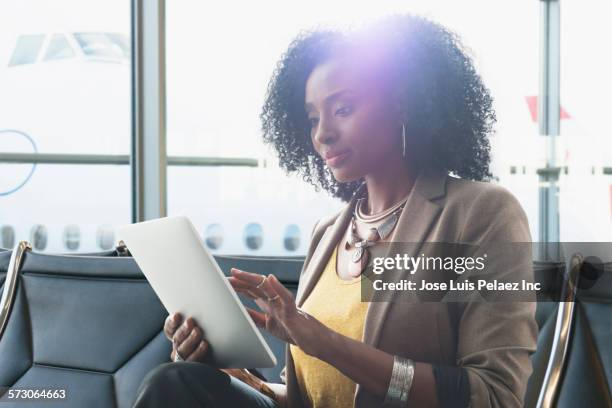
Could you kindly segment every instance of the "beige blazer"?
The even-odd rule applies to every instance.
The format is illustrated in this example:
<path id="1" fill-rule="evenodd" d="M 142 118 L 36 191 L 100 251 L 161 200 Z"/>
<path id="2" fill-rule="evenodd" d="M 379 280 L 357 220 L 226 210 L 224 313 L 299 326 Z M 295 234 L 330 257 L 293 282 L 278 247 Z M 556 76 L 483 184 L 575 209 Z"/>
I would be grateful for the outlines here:
<path id="1" fill-rule="evenodd" d="M 517 407 L 522 406 L 528 378 L 532 370 L 529 355 L 535 351 L 538 329 L 535 318 L 536 303 L 532 302 L 470 302 L 461 306 L 456 331 L 452 326 L 448 304 L 440 302 L 415 303 L 414 302 L 371 302 L 366 315 L 363 342 L 389 353 L 406 357 L 422 362 L 461 366 L 467 369 L 471 392 L 471 407 Z M 468 181 L 449 176 L 444 173 L 422 172 L 417 179 L 392 236 L 392 240 L 416 243 L 431 242 L 462 242 L 473 243 L 486 247 L 499 242 L 531 242 L 527 218 L 522 208 L 513 195 L 501 187 L 489 183 Z M 356 201 L 354 197 L 339 214 L 320 220 L 314 228 L 311 242 L 301 274 L 296 299 L 299 308 L 314 287 L 336 244 L 347 230 Z M 287 386 L 288 407 L 310 407 L 307 397 L 301 394 L 296 379 L 293 360 L 287 346 L 285 367 L 282 376 Z M 354 400 L 354 407 L 368 408 L 381 406 L 383 400 L 357 385 Z M 531 253 L 522 254 L 515 260 L 514 271 L 527 279 L 533 278 Z M 418 245 L 412 251 L 419 251 Z"/>

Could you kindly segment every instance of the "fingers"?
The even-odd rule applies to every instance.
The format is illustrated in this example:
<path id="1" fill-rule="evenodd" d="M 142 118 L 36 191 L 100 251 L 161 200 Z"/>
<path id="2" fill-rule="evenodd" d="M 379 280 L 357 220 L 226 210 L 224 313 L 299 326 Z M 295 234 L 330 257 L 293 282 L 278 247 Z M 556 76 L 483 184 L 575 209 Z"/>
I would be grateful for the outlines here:
<path id="1" fill-rule="evenodd" d="M 262 286 L 262 288 L 266 294 L 267 298 L 267 311 L 284 325 L 288 324 L 288 320 L 294 317 L 297 312 L 297 308 L 292 293 L 280 283 L 276 277 L 272 275 L 268 275 L 266 281 Z"/>
<path id="2" fill-rule="evenodd" d="M 274 275 L 268 275 L 269 286 L 274 290 L 275 294 L 279 295 L 281 299 L 282 303 L 289 304 L 295 304 L 295 302 L 292 293 L 286 288 L 282 284 Z"/>
<path id="3" fill-rule="evenodd" d="M 263 296 L 263 292 L 259 289 L 254 288 L 249 284 L 243 282 L 234 277 L 227 278 L 236 292 L 246 295 L 252 299 L 256 299 Z"/>
<path id="4" fill-rule="evenodd" d="M 173 313 L 166 318 L 164 325 L 164 333 L 169 340 L 173 340 L 172 339 L 177 329 L 183 321 L 182 315 L 179 313 Z"/>
<path id="5" fill-rule="evenodd" d="M 209 343 L 205 340 L 201 340 L 194 351 L 190 355 L 182 360 L 189 361 L 196 361 L 201 362 L 205 360 L 207 356 L 209 348 Z M 177 350 L 173 349 L 171 353 L 171 361 L 175 361 Z M 182 355 L 181 353 L 181 357 L 185 357 Z"/>
<path id="6" fill-rule="evenodd" d="M 266 277 L 262 275 L 243 271 L 232 267 L 231 272 L 233 276 L 229 278 L 229 280 L 235 290 L 245 294 L 253 299 L 258 298 L 267 298 L 262 288 L 263 284 L 265 281 Z"/>
<path id="7" fill-rule="evenodd" d="M 203 361 L 205 358 L 207 354 L 209 347 L 208 342 L 205 341 L 207 340 L 201 340 L 198 344 L 195 350 L 184 360 L 189 361 Z"/>
<path id="8" fill-rule="evenodd" d="M 233 276 L 240 280 L 253 286 L 257 286 L 262 283 L 262 279 L 264 276 L 254 273 L 243 271 L 239 269 L 235 268 L 231 268 L 231 272 Z"/>
<path id="9" fill-rule="evenodd" d="M 192 317 L 187 317 L 177 330 L 176 329 L 172 338 L 173 348 L 171 355 L 173 361 L 177 353 L 186 361 L 202 361 L 204 360 L 209 349 L 209 344 L 204 338 L 204 332 L 196 323 Z"/>
<path id="10" fill-rule="evenodd" d="M 257 298 L 256 300 L 255 298 L 255 303 L 259 308 L 265 312 L 269 312 L 270 308 L 268 302 L 268 301 L 263 298 Z"/>
<path id="11" fill-rule="evenodd" d="M 270 304 L 294 305 L 292 293 L 286 289 L 274 275 L 271 274 L 266 277 L 266 279 L 262 285 L 261 288 L 265 294 L 268 301 Z"/>
<path id="12" fill-rule="evenodd" d="M 192 330 L 195 326 L 195 322 L 192 317 L 188 317 L 183 323 L 175 332 L 172 338 L 173 346 L 176 348 L 183 343 L 190 334 Z"/>
<path id="13" fill-rule="evenodd" d="M 267 299 L 275 298 L 278 294 L 285 303 L 293 303 L 293 297 L 290 291 L 285 288 L 275 276 L 271 274 L 267 276 L 257 274 L 243 271 L 232 267 L 231 272 L 233 276 L 230 278 L 230 282 L 235 289 L 252 297 L 254 296 Z"/>
<path id="14" fill-rule="evenodd" d="M 266 314 L 264 313 L 259 312 L 249 308 L 247 308 L 247 311 L 257 326 L 261 328 L 266 328 Z"/>
<path id="15" fill-rule="evenodd" d="M 196 326 L 182 343 L 178 344 L 176 348 L 182 358 L 186 360 L 196 349 L 199 345 L 203 339 L 203 334 L 201 329 Z"/>

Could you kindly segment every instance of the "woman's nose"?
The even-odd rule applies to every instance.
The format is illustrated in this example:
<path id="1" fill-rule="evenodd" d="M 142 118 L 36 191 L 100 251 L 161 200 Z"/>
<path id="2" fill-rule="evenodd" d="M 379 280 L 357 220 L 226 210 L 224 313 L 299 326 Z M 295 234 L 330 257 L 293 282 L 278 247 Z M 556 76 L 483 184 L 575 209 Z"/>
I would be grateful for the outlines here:
<path id="1" fill-rule="evenodd" d="M 323 144 L 333 144 L 338 137 L 337 131 L 329 121 L 321 119 L 320 118 L 315 135 L 315 139 L 318 143 Z"/>

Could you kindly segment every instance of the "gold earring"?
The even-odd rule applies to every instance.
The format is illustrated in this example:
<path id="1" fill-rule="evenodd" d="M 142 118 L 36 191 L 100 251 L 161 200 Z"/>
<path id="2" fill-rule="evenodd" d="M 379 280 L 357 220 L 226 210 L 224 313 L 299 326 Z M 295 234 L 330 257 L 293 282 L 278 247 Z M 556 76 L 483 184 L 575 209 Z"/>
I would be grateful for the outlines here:
<path id="1" fill-rule="evenodd" d="M 406 124 L 402 123 L 402 154 L 404 158 L 406 155 L 406 136 L 405 125 Z"/>

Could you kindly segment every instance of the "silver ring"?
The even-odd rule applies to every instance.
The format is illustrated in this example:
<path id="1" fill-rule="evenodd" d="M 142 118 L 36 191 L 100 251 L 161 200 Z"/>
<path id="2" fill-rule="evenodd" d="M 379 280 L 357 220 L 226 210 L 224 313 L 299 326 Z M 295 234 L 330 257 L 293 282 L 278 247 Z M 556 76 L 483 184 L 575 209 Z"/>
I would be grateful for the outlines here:
<path id="1" fill-rule="evenodd" d="M 267 298 L 268 303 L 269 302 L 274 301 L 280 298 L 280 294 L 279 296 L 278 294 L 270 298 Z"/>
<path id="2" fill-rule="evenodd" d="M 261 283 L 256 286 L 256 289 L 260 289 L 260 288 L 265 282 L 267 277 L 262 276 L 263 279 L 262 279 Z"/>
<path id="3" fill-rule="evenodd" d="M 174 362 L 178 362 L 185 361 L 180 355 L 178 351 L 178 348 L 175 353 Z"/>

